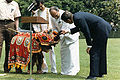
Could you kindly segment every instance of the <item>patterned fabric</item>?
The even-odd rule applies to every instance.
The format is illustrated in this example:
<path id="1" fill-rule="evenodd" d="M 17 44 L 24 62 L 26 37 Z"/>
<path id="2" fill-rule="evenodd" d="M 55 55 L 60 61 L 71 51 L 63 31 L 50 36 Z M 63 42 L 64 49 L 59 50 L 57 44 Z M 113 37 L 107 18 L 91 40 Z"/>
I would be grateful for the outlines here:
<path id="1" fill-rule="evenodd" d="M 21 70 L 24 66 L 25 67 L 25 69 L 28 64 L 30 60 L 30 34 L 28 33 L 20 33 L 18 34 L 12 38 L 10 46 L 10 50 L 8 60 L 8 68 L 13 67 L 14 64 L 16 68 L 16 66 L 19 67 L 21 66 Z M 58 43 L 59 42 L 59 38 L 58 41 L 54 41 L 54 39 L 57 35 L 57 32 L 53 32 L 48 34 L 49 33 L 45 33 L 41 32 L 39 33 L 33 33 L 32 36 L 32 53 L 37 53 L 43 51 L 47 52 L 47 50 L 48 52 L 50 48 L 51 50 L 51 46 Z"/>

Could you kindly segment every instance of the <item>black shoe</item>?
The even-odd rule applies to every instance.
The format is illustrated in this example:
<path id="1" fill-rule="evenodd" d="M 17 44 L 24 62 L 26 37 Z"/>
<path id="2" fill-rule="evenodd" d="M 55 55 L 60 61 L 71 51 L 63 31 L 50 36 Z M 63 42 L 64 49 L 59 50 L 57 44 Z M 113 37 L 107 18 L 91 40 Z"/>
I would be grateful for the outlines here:
<path id="1" fill-rule="evenodd" d="M 11 69 L 12 68 L 8 69 L 4 69 L 4 73 L 9 73 L 9 72 Z"/>
<path id="2" fill-rule="evenodd" d="M 93 76 L 89 76 L 85 79 L 88 80 L 97 80 L 97 78 Z"/>
<path id="3" fill-rule="evenodd" d="M 4 70 L 4 73 L 9 73 L 9 70 Z"/>
<path id="4" fill-rule="evenodd" d="M 42 74 L 46 74 L 48 72 L 42 72 Z"/>
<path id="5" fill-rule="evenodd" d="M 98 77 L 105 77 L 103 75 L 99 75 Z"/>

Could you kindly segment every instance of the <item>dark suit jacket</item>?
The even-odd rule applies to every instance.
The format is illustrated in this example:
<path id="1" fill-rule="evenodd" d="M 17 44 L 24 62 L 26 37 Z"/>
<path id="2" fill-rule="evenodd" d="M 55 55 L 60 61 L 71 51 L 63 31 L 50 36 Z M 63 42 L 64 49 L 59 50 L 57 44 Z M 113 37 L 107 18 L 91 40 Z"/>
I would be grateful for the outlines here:
<path id="1" fill-rule="evenodd" d="M 73 20 L 76 27 L 72 29 L 71 30 L 71 34 L 73 34 L 79 31 L 83 32 L 84 35 L 86 39 L 87 45 L 90 46 L 92 45 L 92 43 L 91 39 L 93 38 L 93 40 L 96 36 L 97 35 L 103 33 L 101 34 L 105 33 L 104 34 L 107 38 L 111 29 L 111 25 L 103 19 L 102 18 L 97 16 L 90 13 L 84 12 L 78 12 L 73 15 Z"/>

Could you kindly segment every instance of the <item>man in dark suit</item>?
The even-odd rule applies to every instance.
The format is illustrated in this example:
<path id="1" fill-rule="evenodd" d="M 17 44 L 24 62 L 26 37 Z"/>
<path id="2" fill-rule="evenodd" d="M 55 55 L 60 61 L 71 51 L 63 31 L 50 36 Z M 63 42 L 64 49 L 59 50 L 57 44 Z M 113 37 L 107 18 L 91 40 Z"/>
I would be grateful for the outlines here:
<path id="1" fill-rule="evenodd" d="M 87 76 L 87 80 L 94 80 L 98 79 L 95 77 L 101 77 L 105 74 L 107 74 L 107 69 L 106 52 L 107 40 L 110 32 L 111 30 L 111 25 L 103 19 L 102 18 L 97 16 L 90 13 L 84 12 L 78 12 L 74 14 L 70 13 L 72 12 L 65 11 L 62 15 L 61 17 L 65 22 L 70 23 L 70 24 L 74 22 L 74 23 L 76 27 L 71 29 L 71 30 L 67 32 L 69 32 L 72 34 L 73 34 L 80 31 L 83 33 L 86 39 L 86 44 L 87 42 L 88 48 L 86 50 L 90 55 L 90 72 L 88 78 Z M 62 31 L 63 34 L 67 33 L 64 31 Z"/>

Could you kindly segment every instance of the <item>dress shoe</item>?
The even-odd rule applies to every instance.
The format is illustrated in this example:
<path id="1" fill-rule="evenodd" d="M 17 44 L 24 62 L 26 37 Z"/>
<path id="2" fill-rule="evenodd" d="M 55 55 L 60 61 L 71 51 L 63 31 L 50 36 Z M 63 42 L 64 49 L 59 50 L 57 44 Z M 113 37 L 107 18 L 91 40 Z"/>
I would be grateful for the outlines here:
<path id="1" fill-rule="evenodd" d="M 42 74 L 45 74 L 49 72 L 47 72 L 42 72 Z"/>
<path id="2" fill-rule="evenodd" d="M 9 73 L 9 70 L 4 70 L 4 73 Z"/>
<path id="3" fill-rule="evenodd" d="M 8 69 L 4 69 L 4 73 L 9 73 L 11 69 L 12 68 Z"/>
<path id="4" fill-rule="evenodd" d="M 57 70 L 54 68 L 52 68 L 51 71 L 52 72 L 50 73 L 57 74 Z"/>
<path id="5" fill-rule="evenodd" d="M 100 75 L 97 77 L 104 77 L 104 75 Z"/>
<path id="6" fill-rule="evenodd" d="M 57 72 L 50 72 L 53 74 L 57 74 Z"/>
<path id="7" fill-rule="evenodd" d="M 42 70 L 37 70 L 36 74 L 37 73 L 38 74 L 42 74 L 43 73 Z"/>
<path id="8" fill-rule="evenodd" d="M 52 72 L 50 73 L 57 74 L 57 71 L 50 71 Z"/>
<path id="9" fill-rule="evenodd" d="M 85 79 L 88 80 L 97 80 L 97 78 L 93 76 L 89 76 Z"/>
<path id="10" fill-rule="evenodd" d="M 28 70 L 27 73 L 30 74 L 30 70 Z"/>
<path id="11" fill-rule="evenodd" d="M 27 73 L 30 74 L 30 70 L 28 70 Z M 32 72 L 33 74 L 33 69 Z"/>

